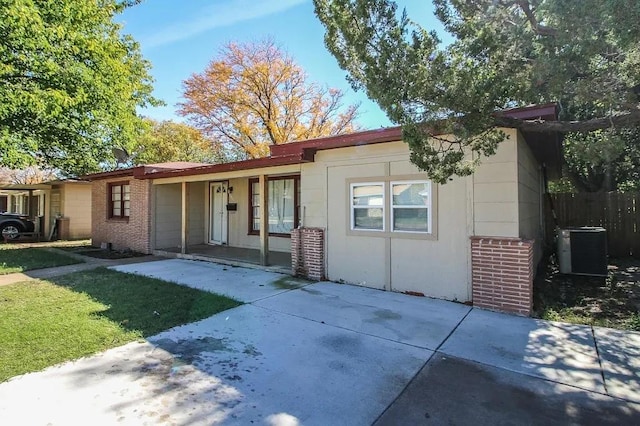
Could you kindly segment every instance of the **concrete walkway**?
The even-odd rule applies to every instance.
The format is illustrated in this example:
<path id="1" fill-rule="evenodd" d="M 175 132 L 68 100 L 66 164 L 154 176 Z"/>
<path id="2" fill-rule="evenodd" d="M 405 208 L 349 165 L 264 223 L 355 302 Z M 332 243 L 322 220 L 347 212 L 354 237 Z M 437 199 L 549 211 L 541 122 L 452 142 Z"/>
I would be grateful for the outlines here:
<path id="1" fill-rule="evenodd" d="M 114 269 L 167 278 L 185 285 L 227 293 L 248 303 L 192 324 L 168 330 L 143 342 L 132 343 L 100 354 L 0 383 L 0 417 L 12 424 L 178 424 L 356 425 L 376 423 L 386 425 L 427 424 L 640 424 L 640 334 L 549 322 L 488 312 L 459 304 L 326 282 L 306 285 L 272 273 L 180 260 L 121 266 Z"/>
<path id="2" fill-rule="evenodd" d="M 65 255 L 81 261 L 83 263 L 31 270 L 20 273 L 16 273 L 0 275 L 0 286 L 7 285 L 30 280 L 41 279 L 45 279 L 80 271 L 90 270 L 99 267 L 108 267 L 138 263 L 144 263 L 152 261 L 162 260 L 165 259 L 157 256 L 145 256 L 117 259 L 103 259 L 85 256 L 48 246 L 43 243 L 32 243 L 28 244 L 21 244 L 21 246 L 30 247 L 38 247 L 53 253 Z"/>

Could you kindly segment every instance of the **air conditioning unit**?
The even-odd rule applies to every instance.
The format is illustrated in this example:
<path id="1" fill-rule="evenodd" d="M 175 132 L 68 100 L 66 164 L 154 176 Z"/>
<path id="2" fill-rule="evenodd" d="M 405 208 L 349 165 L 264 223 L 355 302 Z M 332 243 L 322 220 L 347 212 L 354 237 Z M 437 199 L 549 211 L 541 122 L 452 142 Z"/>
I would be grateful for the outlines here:
<path id="1" fill-rule="evenodd" d="M 576 227 L 574 228 L 564 228 L 559 230 L 558 241 L 558 256 L 560 272 L 564 274 L 571 274 L 601 276 L 607 276 L 607 244 L 606 229 L 599 227 Z"/>

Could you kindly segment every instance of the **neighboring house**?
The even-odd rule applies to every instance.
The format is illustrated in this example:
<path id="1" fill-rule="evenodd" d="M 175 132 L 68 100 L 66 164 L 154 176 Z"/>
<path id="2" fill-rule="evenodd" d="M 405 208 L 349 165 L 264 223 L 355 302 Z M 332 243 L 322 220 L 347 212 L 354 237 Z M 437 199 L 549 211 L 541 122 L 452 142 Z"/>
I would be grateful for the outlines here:
<path id="1" fill-rule="evenodd" d="M 36 221 L 43 239 L 48 239 L 57 219 L 62 218 L 63 227 L 58 231 L 57 236 L 61 239 L 85 239 L 91 237 L 91 182 L 70 179 L 46 182 L 38 184 L 0 184 L 0 204 L 1 210 L 26 215 Z"/>
<path id="2" fill-rule="evenodd" d="M 484 159 L 473 176 L 453 178 L 447 185 L 437 185 L 409 161 L 409 148 L 401 139 L 401 128 L 389 128 L 273 146 L 269 157 L 219 165 L 177 164 L 150 165 L 87 176 L 93 183 L 93 243 L 151 253 L 193 257 L 217 256 L 216 247 L 259 250 L 262 264 L 285 256 L 294 273 L 314 279 L 323 279 L 464 302 L 492 309 L 529 314 L 532 306 L 532 279 L 542 252 L 544 175 L 558 176 L 561 162 L 561 138 L 554 134 L 525 134 L 513 129 L 502 129 L 508 136 L 492 157 Z M 520 118 L 556 119 L 556 105 L 543 105 L 504 112 Z"/>

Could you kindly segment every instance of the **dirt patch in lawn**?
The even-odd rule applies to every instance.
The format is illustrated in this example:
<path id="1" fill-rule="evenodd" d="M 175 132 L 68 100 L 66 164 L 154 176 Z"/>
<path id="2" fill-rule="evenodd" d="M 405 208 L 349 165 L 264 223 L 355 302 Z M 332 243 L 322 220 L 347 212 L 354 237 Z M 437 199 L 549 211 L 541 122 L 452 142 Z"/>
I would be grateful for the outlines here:
<path id="1" fill-rule="evenodd" d="M 63 247 L 58 247 L 62 250 L 85 256 L 102 259 L 122 259 L 147 256 L 146 254 L 128 250 L 118 251 L 120 250 L 110 250 L 84 245 L 79 246 Z"/>
<path id="2" fill-rule="evenodd" d="M 555 256 L 551 257 L 541 266 L 534 284 L 534 315 L 540 318 L 551 320 L 608 327 L 620 329 L 640 331 L 640 259 L 627 258 L 621 259 L 610 259 L 608 277 L 595 277 L 560 274 Z"/>

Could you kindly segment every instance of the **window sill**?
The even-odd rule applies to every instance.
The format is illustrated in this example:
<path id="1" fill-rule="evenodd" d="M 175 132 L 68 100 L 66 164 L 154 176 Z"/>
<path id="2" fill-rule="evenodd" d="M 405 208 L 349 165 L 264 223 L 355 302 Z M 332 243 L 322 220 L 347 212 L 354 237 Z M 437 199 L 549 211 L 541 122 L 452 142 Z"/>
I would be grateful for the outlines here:
<path id="1" fill-rule="evenodd" d="M 290 233 L 269 233 L 269 237 L 292 238 Z M 246 235 L 258 236 L 260 235 L 259 231 L 251 231 Z"/>
<path id="2" fill-rule="evenodd" d="M 121 222 L 128 223 L 129 221 L 129 217 L 121 217 L 123 218 L 115 217 L 110 217 L 106 219 L 109 222 L 118 222 L 123 223 Z"/>
<path id="3" fill-rule="evenodd" d="M 348 230 L 346 235 L 351 236 L 379 238 L 404 239 L 423 240 L 437 240 L 437 233 L 426 233 L 403 231 L 398 231 L 394 232 L 375 230 Z"/>

